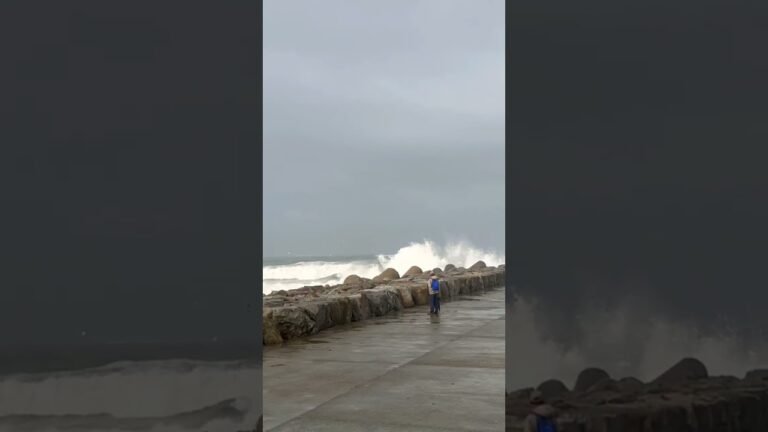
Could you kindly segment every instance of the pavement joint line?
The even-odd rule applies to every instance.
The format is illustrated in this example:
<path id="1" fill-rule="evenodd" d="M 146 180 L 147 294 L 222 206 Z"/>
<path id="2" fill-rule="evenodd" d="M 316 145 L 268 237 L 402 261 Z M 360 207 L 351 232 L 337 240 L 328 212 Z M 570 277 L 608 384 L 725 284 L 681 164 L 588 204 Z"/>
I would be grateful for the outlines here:
<path id="1" fill-rule="evenodd" d="M 486 367 L 476 366 L 470 367 L 454 366 L 452 367 L 461 368 L 473 368 L 478 369 L 495 370 L 506 369 L 503 367 L 496 367 L 490 366 Z M 446 367 L 451 367 L 446 365 L 447 366 L 440 365 L 433 363 L 419 363 L 413 366 L 417 366 Z"/>
<path id="2" fill-rule="evenodd" d="M 421 430 L 428 432 L 436 431 L 459 432 L 466 432 L 466 429 L 447 428 L 443 427 L 438 428 L 426 427 L 420 426 Z M 380 426 L 401 428 L 408 427 L 412 428 L 413 426 L 409 425 L 405 425 L 401 423 L 385 422 L 378 422 L 375 426 Z M 363 425 L 364 423 L 358 421 L 342 420 L 336 420 L 336 422 L 345 424 L 350 425 Z M 489 430 L 480 430 L 476 432 L 492 432 Z M 365 428 L 370 428 L 370 424 L 365 424 Z M 283 423 L 275 427 L 279 427 L 284 425 L 287 423 Z M 415 429 L 409 429 L 412 431 Z"/>
<path id="3" fill-rule="evenodd" d="M 490 324 L 497 319 L 491 318 L 484 321 L 479 325 L 471 329 L 456 335 L 448 340 L 435 346 L 430 350 L 423 354 L 417 357 L 400 364 L 396 363 L 392 363 L 394 367 L 384 370 L 382 374 L 376 376 L 369 380 L 353 386 L 345 392 L 323 402 L 313 408 L 276 425 L 268 430 L 274 430 L 298 418 L 311 414 L 320 408 L 358 389 L 366 387 L 375 381 L 394 371 L 398 370 L 424 357 L 450 343 L 463 338 L 472 332 Z"/>
<path id="4" fill-rule="evenodd" d="M 355 364 L 360 363 L 364 363 L 376 365 L 376 364 L 385 365 L 397 364 L 398 362 L 377 361 L 355 360 L 326 359 L 318 359 L 314 360 L 296 360 L 292 361 L 296 364 L 299 363 L 314 363 L 318 362 L 325 363 L 350 363 Z M 285 364 L 275 365 L 267 365 L 265 362 L 265 366 L 280 367 Z"/>

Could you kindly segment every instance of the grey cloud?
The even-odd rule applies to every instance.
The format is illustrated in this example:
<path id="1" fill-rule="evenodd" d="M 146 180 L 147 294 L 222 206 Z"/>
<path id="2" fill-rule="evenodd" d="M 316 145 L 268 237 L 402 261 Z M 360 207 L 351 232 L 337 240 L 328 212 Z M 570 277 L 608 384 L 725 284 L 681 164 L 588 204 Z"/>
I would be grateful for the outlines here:
<path id="1" fill-rule="evenodd" d="M 440 241 L 456 238 L 468 240 L 480 247 L 504 251 L 504 1 L 328 1 L 324 2 L 267 0 L 264 7 L 264 238 L 266 256 L 288 253 L 335 254 L 391 252 L 409 242 L 429 238 Z"/>

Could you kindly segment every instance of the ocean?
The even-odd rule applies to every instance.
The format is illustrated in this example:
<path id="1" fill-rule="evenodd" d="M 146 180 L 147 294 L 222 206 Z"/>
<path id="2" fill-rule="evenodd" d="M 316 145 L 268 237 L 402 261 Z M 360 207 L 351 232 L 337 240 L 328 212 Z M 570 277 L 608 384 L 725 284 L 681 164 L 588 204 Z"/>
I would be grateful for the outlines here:
<path id="1" fill-rule="evenodd" d="M 118 432 L 127 431 L 168 432 L 229 432 L 254 430 L 262 411 L 261 381 L 262 373 L 260 361 L 205 361 L 181 359 L 167 359 L 152 361 L 120 361 L 85 369 L 49 372 L 19 373 L 0 376 L 0 432 Z"/>
<path id="2" fill-rule="evenodd" d="M 387 268 L 393 268 L 401 274 L 405 272 L 412 266 L 416 265 L 425 270 L 437 267 L 444 268 L 448 263 L 460 267 L 468 267 L 480 260 L 491 266 L 504 265 L 504 254 L 477 248 L 466 242 L 449 243 L 443 246 L 428 240 L 414 242 L 393 253 L 386 253 L 352 256 L 313 256 L 265 257 L 263 271 L 263 293 L 268 294 L 274 291 L 298 288 L 303 286 L 340 284 L 348 276 L 354 274 L 362 277 L 373 278 Z"/>
<path id="3" fill-rule="evenodd" d="M 19 267 L 27 272 L 21 283 L 5 286 L 0 294 L 0 432 L 203 432 L 253 431 L 262 412 L 260 316 L 257 282 L 245 284 L 240 281 L 238 263 L 243 256 L 232 236 L 203 234 L 194 238 L 140 238 L 80 237 L 70 239 L 80 247 L 39 248 L 33 241 Z M 51 265 L 34 267 L 32 257 Z"/>

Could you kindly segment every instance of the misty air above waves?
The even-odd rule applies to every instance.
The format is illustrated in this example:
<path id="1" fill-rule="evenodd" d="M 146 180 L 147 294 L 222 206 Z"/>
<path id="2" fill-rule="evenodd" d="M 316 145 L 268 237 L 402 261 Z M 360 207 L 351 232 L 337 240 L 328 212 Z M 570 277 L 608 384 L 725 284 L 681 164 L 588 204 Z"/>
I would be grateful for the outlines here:
<path id="1" fill-rule="evenodd" d="M 274 291 L 298 288 L 303 286 L 340 284 L 348 276 L 354 274 L 362 277 L 373 278 L 387 268 L 393 268 L 402 274 L 415 264 L 425 270 L 437 267 L 443 268 L 448 264 L 453 264 L 459 267 L 468 267 L 480 260 L 491 266 L 504 264 L 504 253 L 480 249 L 467 242 L 449 243 L 442 247 L 431 241 L 425 240 L 421 242 L 415 242 L 401 248 L 395 253 L 363 256 L 341 257 L 299 257 L 265 258 L 263 272 L 263 293 L 268 294 Z"/>

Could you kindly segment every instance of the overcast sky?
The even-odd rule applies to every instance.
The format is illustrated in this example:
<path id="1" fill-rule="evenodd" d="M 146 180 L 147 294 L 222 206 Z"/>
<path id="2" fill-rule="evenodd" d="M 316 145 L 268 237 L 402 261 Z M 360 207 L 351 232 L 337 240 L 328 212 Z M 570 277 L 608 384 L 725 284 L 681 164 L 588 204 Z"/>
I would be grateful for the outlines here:
<path id="1" fill-rule="evenodd" d="M 504 246 L 504 2 L 500 0 L 379 1 L 352 1 L 264 0 L 264 251 L 266 256 L 346 254 L 393 252 L 411 242 L 426 238 L 441 242 L 459 239 L 503 253 Z"/>

